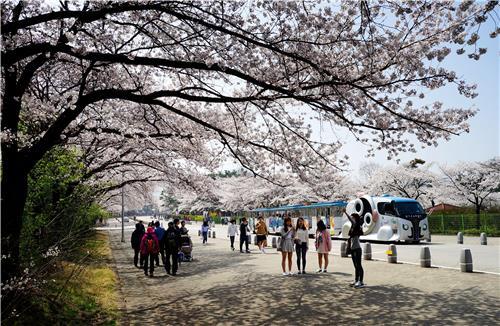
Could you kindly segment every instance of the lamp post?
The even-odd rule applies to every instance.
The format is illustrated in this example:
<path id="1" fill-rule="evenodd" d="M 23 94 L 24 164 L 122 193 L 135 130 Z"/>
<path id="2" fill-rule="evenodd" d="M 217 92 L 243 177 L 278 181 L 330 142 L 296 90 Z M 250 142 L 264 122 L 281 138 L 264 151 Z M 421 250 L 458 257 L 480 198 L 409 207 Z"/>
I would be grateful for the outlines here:
<path id="1" fill-rule="evenodd" d="M 125 242 L 124 233 L 124 185 L 125 187 L 124 183 L 122 186 L 121 193 L 121 242 Z M 122 175 L 122 183 L 123 181 L 123 173 Z"/>

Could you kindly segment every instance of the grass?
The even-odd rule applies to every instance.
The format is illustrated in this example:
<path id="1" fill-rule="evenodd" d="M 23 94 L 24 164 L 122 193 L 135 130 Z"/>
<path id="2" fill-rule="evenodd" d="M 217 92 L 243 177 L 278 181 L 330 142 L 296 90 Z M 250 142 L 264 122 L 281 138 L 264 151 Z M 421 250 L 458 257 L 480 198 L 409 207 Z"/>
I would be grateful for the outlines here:
<path id="1" fill-rule="evenodd" d="M 117 325 L 119 320 L 117 278 L 115 273 L 110 266 L 111 252 L 107 234 L 98 232 L 84 242 L 77 252 L 72 256 L 71 261 L 62 261 L 58 263 L 56 271 L 49 276 L 41 297 L 29 300 L 26 304 L 30 307 L 15 320 L 10 320 L 5 324 L 20 325 L 27 325 L 31 324 L 42 325 Z"/>
<path id="2" fill-rule="evenodd" d="M 68 313 L 72 315 L 80 316 L 82 320 L 89 320 L 107 325 L 116 325 L 116 321 L 119 317 L 117 304 L 118 300 L 116 275 L 112 269 L 107 264 L 111 257 L 111 251 L 109 246 L 107 234 L 97 232 L 95 236 L 86 241 L 80 251 L 85 263 L 81 266 L 73 262 L 65 262 L 62 264 L 63 268 L 58 276 L 59 284 L 63 282 L 63 289 L 61 293 L 63 297 L 73 304 Z"/>

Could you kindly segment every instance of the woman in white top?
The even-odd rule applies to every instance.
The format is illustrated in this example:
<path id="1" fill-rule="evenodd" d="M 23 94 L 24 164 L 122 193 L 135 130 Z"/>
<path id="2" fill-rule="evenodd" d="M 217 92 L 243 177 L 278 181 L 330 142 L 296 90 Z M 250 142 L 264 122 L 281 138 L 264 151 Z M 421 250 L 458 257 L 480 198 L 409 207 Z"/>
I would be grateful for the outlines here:
<path id="1" fill-rule="evenodd" d="M 297 258 L 298 274 L 306 274 L 305 270 L 306 262 L 306 255 L 308 248 L 308 242 L 309 236 L 308 231 L 303 218 L 299 217 L 297 221 L 296 228 L 295 243 L 295 247 Z M 301 260 L 302 262 L 302 270 L 301 267 Z"/>
<path id="2" fill-rule="evenodd" d="M 230 223 L 228 227 L 228 237 L 230 237 L 230 246 L 233 251 L 235 250 L 234 246 L 235 236 L 238 235 L 238 226 L 236 226 L 236 222 L 233 218 Z"/>

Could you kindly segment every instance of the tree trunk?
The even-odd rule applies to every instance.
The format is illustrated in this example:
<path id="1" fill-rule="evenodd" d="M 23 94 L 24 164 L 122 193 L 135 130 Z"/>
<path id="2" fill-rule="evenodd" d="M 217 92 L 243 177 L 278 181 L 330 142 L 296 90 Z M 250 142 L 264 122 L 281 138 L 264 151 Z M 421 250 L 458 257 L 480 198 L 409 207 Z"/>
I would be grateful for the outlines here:
<path id="1" fill-rule="evenodd" d="M 7 258 L 2 259 L 2 269 L 1 278 L 3 282 L 14 276 L 19 275 L 20 269 L 20 237 L 22 226 L 22 218 L 28 190 L 27 175 L 27 170 L 24 165 L 18 154 L 14 152 L 2 143 L 2 169 L 1 192 L 1 223 L 2 231 L 1 236 L 2 252 L 2 256 L 6 256 Z"/>
<path id="2" fill-rule="evenodd" d="M 476 228 L 479 230 L 481 226 L 480 223 L 480 211 L 481 207 L 480 205 L 476 203 L 475 207 L 476 215 Z"/>

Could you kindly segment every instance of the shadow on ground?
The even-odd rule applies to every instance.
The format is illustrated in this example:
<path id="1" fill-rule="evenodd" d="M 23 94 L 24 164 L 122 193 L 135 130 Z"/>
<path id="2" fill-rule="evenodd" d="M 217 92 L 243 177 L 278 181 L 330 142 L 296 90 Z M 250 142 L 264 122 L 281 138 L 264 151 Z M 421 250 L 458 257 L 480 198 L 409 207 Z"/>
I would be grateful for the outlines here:
<path id="1" fill-rule="evenodd" d="M 177 278 L 165 276 L 164 269 L 153 279 L 138 277 L 138 270 L 130 266 L 130 249 L 115 244 L 114 250 L 120 277 L 125 286 L 124 291 L 127 297 L 138 297 L 137 302 L 130 302 L 124 315 L 124 324 L 191 325 L 195 324 L 212 325 L 218 324 L 231 325 L 261 325 L 265 324 L 282 325 L 310 325 L 343 323 L 366 324 L 457 324 L 494 325 L 500 320 L 500 309 L 496 298 L 487 295 L 482 291 L 473 287 L 465 289 L 426 293 L 410 286 L 415 280 L 408 280 L 408 285 L 392 284 L 373 286 L 357 290 L 350 288 L 347 281 L 353 278 L 351 274 L 337 272 L 326 274 L 310 274 L 298 277 L 286 277 L 276 274 L 265 274 L 254 271 L 258 255 L 234 254 L 228 260 L 228 252 L 209 246 L 196 248 L 198 257 L 203 257 L 203 262 L 184 263 Z M 218 278 L 213 276 L 224 275 Z"/>

